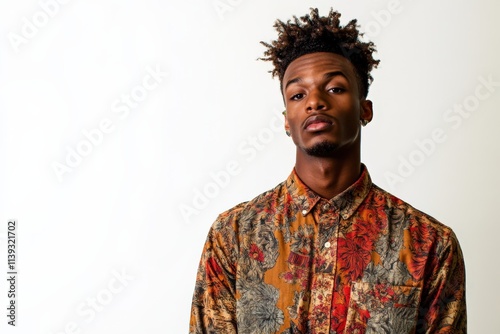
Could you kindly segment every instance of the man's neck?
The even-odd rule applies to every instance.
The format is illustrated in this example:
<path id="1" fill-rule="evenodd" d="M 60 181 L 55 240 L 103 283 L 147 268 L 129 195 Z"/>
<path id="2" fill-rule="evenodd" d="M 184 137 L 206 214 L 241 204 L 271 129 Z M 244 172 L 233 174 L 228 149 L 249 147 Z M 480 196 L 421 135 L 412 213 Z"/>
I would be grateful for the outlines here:
<path id="1" fill-rule="evenodd" d="M 323 198 L 330 199 L 339 194 L 349 187 L 358 179 L 361 172 L 361 164 L 359 156 L 349 159 L 323 158 L 302 155 L 300 158 L 298 152 L 295 168 L 295 170 L 300 179 L 313 191 Z"/>

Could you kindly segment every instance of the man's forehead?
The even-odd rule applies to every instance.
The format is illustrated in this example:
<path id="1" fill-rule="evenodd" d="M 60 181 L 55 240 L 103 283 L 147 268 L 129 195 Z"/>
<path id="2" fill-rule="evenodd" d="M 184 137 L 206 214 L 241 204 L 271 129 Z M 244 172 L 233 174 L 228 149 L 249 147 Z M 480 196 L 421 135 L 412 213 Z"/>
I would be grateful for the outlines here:
<path id="1" fill-rule="evenodd" d="M 286 85 L 288 81 L 293 80 L 302 74 L 316 71 L 325 75 L 330 73 L 341 74 L 348 78 L 355 78 L 355 72 L 354 67 L 348 59 L 338 54 L 327 52 L 318 52 L 304 55 L 293 60 L 287 68 L 283 77 L 283 84 Z"/>

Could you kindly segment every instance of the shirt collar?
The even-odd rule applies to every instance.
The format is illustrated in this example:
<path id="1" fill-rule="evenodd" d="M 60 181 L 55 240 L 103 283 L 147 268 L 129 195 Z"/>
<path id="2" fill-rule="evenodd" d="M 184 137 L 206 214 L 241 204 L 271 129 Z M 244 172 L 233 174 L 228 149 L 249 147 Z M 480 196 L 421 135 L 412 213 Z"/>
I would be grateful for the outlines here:
<path id="1" fill-rule="evenodd" d="M 341 193 L 329 200 L 328 201 L 334 210 L 339 210 L 343 219 L 349 219 L 355 211 L 364 200 L 372 186 L 372 182 L 366 166 L 362 163 L 362 172 L 357 181 Z M 308 214 L 322 198 L 308 187 L 298 176 L 294 169 L 286 181 L 286 186 L 289 195 L 301 211 L 304 216 Z"/>

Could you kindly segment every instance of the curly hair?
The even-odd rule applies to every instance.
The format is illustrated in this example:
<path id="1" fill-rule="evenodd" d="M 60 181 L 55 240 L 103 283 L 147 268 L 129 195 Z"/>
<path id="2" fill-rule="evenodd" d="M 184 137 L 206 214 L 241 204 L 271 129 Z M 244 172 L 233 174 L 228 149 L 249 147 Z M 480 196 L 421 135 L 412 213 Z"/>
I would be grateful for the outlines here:
<path id="1" fill-rule="evenodd" d="M 286 23 L 280 20 L 275 21 L 274 26 L 278 32 L 278 39 L 270 43 L 259 42 L 268 48 L 264 53 L 264 58 L 259 59 L 273 62 L 274 70 L 270 71 L 273 77 L 278 76 L 281 83 L 282 82 L 286 69 L 293 60 L 303 55 L 315 52 L 331 52 L 347 58 L 353 65 L 360 84 L 360 93 L 366 98 L 369 86 L 373 80 L 370 71 L 379 64 L 379 60 L 375 60 L 372 55 L 376 50 L 373 42 L 361 42 L 358 37 L 363 35 L 357 29 L 357 20 L 353 19 L 345 26 L 340 26 L 340 13 L 331 9 L 328 16 L 320 17 L 317 8 L 311 8 L 311 13 L 299 18 L 293 15 L 293 21 L 289 19 Z"/>

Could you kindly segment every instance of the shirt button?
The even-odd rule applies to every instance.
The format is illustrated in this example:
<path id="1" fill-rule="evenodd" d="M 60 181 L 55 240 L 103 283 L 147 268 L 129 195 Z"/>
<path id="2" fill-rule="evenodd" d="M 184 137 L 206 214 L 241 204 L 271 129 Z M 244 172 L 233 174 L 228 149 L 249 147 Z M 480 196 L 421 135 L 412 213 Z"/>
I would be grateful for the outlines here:
<path id="1" fill-rule="evenodd" d="M 331 247 L 331 243 L 330 242 L 326 242 L 324 245 L 325 248 L 330 248 Z"/>
<path id="2" fill-rule="evenodd" d="M 302 215 L 305 215 L 303 216 L 307 215 L 307 210 L 303 209 L 305 210 L 302 210 Z"/>
<path id="3" fill-rule="evenodd" d="M 328 210 L 330 207 L 330 205 L 329 204 L 325 204 L 323 207 L 324 210 Z"/>

